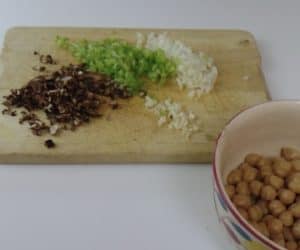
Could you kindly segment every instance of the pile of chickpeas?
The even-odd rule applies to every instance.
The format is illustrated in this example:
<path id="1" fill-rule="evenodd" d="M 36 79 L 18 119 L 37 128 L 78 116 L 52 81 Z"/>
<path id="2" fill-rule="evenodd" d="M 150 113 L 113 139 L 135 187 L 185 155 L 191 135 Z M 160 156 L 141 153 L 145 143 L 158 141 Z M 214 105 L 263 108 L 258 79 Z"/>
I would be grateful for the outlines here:
<path id="1" fill-rule="evenodd" d="M 300 250 L 300 151 L 293 148 L 281 148 L 281 156 L 277 157 L 265 157 L 261 155 L 252 153 L 247 155 L 242 163 L 235 169 L 231 171 L 227 177 L 227 184 L 225 187 L 227 193 L 241 215 L 261 233 L 279 245 L 289 250 Z"/>

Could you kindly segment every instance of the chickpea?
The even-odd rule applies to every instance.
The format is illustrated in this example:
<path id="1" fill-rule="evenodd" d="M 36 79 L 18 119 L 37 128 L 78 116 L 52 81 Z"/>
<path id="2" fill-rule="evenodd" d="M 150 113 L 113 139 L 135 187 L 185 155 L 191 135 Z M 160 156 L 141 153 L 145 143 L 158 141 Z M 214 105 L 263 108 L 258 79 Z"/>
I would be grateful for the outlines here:
<path id="1" fill-rule="evenodd" d="M 255 229 L 256 230 L 261 233 L 267 237 L 271 236 L 270 235 L 270 234 L 266 225 L 264 222 L 260 223 L 252 221 L 249 221 L 249 222 Z"/>
<path id="2" fill-rule="evenodd" d="M 290 172 L 292 168 L 290 163 L 287 161 L 281 158 L 278 158 L 274 160 L 273 165 L 273 170 L 274 174 L 280 177 L 287 177 Z"/>
<path id="3" fill-rule="evenodd" d="M 251 194 L 250 193 L 249 187 L 247 182 L 243 181 L 241 182 L 239 182 L 236 187 L 236 190 L 238 194 L 247 195 Z"/>
<path id="4" fill-rule="evenodd" d="M 260 207 L 263 213 L 263 215 L 269 214 L 268 213 L 268 206 L 267 202 L 263 200 L 259 200 L 256 204 L 257 205 Z"/>
<path id="5" fill-rule="evenodd" d="M 278 190 L 282 188 L 284 184 L 284 179 L 281 178 L 275 175 L 271 175 L 269 178 L 270 185 L 274 187 L 274 188 Z"/>
<path id="6" fill-rule="evenodd" d="M 271 235 L 271 238 L 274 242 L 283 247 L 285 247 L 285 241 L 282 233 L 277 234 Z"/>
<path id="7" fill-rule="evenodd" d="M 271 236 L 270 235 L 270 234 L 268 230 L 267 226 L 265 222 L 260 222 L 259 224 L 258 222 L 256 229 L 261 233 L 267 237 Z"/>
<path id="8" fill-rule="evenodd" d="M 272 200 L 269 204 L 269 209 L 271 213 L 273 216 L 277 216 L 279 215 L 286 210 L 286 207 L 280 202 L 282 201 L 276 200 Z"/>
<path id="9" fill-rule="evenodd" d="M 255 180 L 257 175 L 258 171 L 256 168 L 252 167 L 247 167 L 243 168 L 243 180 L 247 182 L 249 182 Z"/>
<path id="10" fill-rule="evenodd" d="M 253 166 L 255 166 L 261 158 L 261 156 L 257 154 L 253 153 L 251 153 L 247 155 L 246 156 L 244 160 L 244 162 L 249 164 Z"/>
<path id="11" fill-rule="evenodd" d="M 252 166 L 245 162 L 244 162 L 240 164 L 239 167 L 242 171 L 244 168 L 252 167 Z"/>
<path id="12" fill-rule="evenodd" d="M 263 212 L 259 206 L 258 205 L 254 205 L 252 206 L 248 209 L 248 211 L 249 217 L 252 221 L 257 222 L 261 220 L 263 216 Z"/>
<path id="13" fill-rule="evenodd" d="M 296 159 L 300 159 L 300 152 L 297 150 L 293 148 L 287 147 L 283 147 L 281 150 L 281 156 L 285 158 L 286 160 L 290 161 Z"/>
<path id="14" fill-rule="evenodd" d="M 262 174 L 260 170 L 259 169 L 256 177 L 256 180 L 262 182 L 263 184 L 264 179 L 263 181 L 263 177 Z"/>
<path id="15" fill-rule="evenodd" d="M 289 207 L 289 211 L 291 211 L 292 215 L 296 218 L 300 218 L 300 202 L 298 202 L 293 204 Z"/>
<path id="16" fill-rule="evenodd" d="M 251 194 L 255 196 L 259 196 L 263 185 L 263 183 L 257 180 L 254 180 L 250 182 L 249 185 L 250 190 Z"/>
<path id="17" fill-rule="evenodd" d="M 286 241 L 294 241 L 294 237 L 293 235 L 290 227 L 286 227 L 286 225 L 283 229 L 283 234 Z"/>
<path id="18" fill-rule="evenodd" d="M 275 175 L 270 175 L 265 177 L 265 183 L 270 185 L 274 187 L 277 191 L 278 190 L 283 187 L 284 183 L 284 180 L 281 178 Z"/>
<path id="19" fill-rule="evenodd" d="M 262 220 L 264 222 L 268 225 L 269 222 L 275 218 L 275 217 L 269 214 L 267 215 L 265 215 Z"/>
<path id="20" fill-rule="evenodd" d="M 282 222 L 284 226 L 290 226 L 294 223 L 294 219 L 293 215 L 291 211 L 285 211 L 281 213 L 279 217 L 279 218 Z"/>
<path id="21" fill-rule="evenodd" d="M 287 241 L 285 244 L 286 249 L 289 250 L 297 250 L 297 246 L 298 246 L 296 242 L 294 241 Z"/>
<path id="22" fill-rule="evenodd" d="M 225 185 L 225 190 L 230 199 L 234 196 L 235 192 L 235 187 L 232 185 Z"/>
<path id="23" fill-rule="evenodd" d="M 275 199 L 277 195 L 276 191 L 273 187 L 269 185 L 266 185 L 262 187 L 261 194 L 261 198 L 265 200 L 270 201 Z"/>
<path id="24" fill-rule="evenodd" d="M 247 220 L 249 219 L 249 216 L 247 210 L 243 208 L 238 207 L 237 209 L 243 218 Z"/>
<path id="25" fill-rule="evenodd" d="M 252 201 L 250 196 L 237 194 L 235 195 L 234 195 L 233 199 L 233 203 L 237 206 L 243 208 L 247 208 L 251 206 L 252 205 Z"/>
<path id="26" fill-rule="evenodd" d="M 271 235 L 276 235 L 282 233 L 283 229 L 283 225 L 282 223 L 279 219 L 273 218 L 274 219 L 270 219 L 267 223 L 268 229 Z"/>
<path id="27" fill-rule="evenodd" d="M 270 238 L 273 239 L 284 239 L 283 230 L 281 233 L 273 234 L 270 235 Z"/>
<path id="28" fill-rule="evenodd" d="M 292 233 L 295 239 L 300 239 L 300 220 L 297 220 L 292 227 Z"/>
<path id="29" fill-rule="evenodd" d="M 259 223 L 251 221 L 249 223 L 259 232 L 267 237 L 270 237 L 270 233 L 267 226 L 265 222 L 261 222 Z"/>
<path id="30" fill-rule="evenodd" d="M 256 164 L 256 166 L 260 169 L 264 166 L 270 166 L 272 165 L 272 161 L 271 163 L 270 159 L 263 157 L 261 157 Z"/>
<path id="31" fill-rule="evenodd" d="M 300 194 L 300 173 L 296 172 L 296 173 L 291 174 L 288 179 L 287 182 L 287 184 L 288 188 L 297 194 Z"/>
<path id="32" fill-rule="evenodd" d="M 267 157 L 269 158 L 265 158 L 265 164 L 272 166 L 274 159 L 274 157 Z"/>
<path id="33" fill-rule="evenodd" d="M 285 241 L 283 239 L 279 239 L 275 238 L 271 240 L 273 241 L 278 245 L 285 248 Z"/>
<path id="34" fill-rule="evenodd" d="M 242 170 L 240 169 L 236 169 L 232 170 L 229 174 L 227 178 L 227 182 L 229 185 L 233 185 L 239 183 L 241 181 L 242 177 Z"/>
<path id="35" fill-rule="evenodd" d="M 279 191 L 279 198 L 282 203 L 286 205 L 292 204 L 295 201 L 296 195 L 294 192 L 288 189 L 283 189 Z"/>
<path id="36" fill-rule="evenodd" d="M 269 165 L 265 165 L 261 166 L 259 174 L 263 179 L 265 176 L 272 175 L 273 173 L 272 167 Z"/>
<path id="37" fill-rule="evenodd" d="M 291 161 L 292 168 L 294 171 L 299 172 L 300 170 L 300 159 L 295 160 Z"/>
<path id="38" fill-rule="evenodd" d="M 259 227 L 257 222 L 249 220 L 249 223 L 257 230 L 258 230 L 258 226 Z"/>

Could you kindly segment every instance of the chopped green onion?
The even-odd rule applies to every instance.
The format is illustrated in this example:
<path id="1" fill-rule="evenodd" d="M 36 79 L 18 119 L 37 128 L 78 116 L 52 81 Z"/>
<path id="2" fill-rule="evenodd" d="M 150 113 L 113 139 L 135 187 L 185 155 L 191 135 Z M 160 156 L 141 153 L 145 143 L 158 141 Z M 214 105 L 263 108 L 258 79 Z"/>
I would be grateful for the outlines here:
<path id="1" fill-rule="evenodd" d="M 176 62 L 166 57 L 164 51 L 160 50 L 153 51 L 143 48 L 138 48 L 121 39 L 107 39 L 100 41 L 89 41 L 85 40 L 72 42 L 67 38 L 58 36 L 56 40 L 58 46 L 71 52 L 74 57 L 86 65 L 89 70 L 106 74 L 111 77 L 120 84 L 128 88 L 131 92 L 135 93 L 143 89 L 145 83 L 144 79 L 147 78 L 153 82 L 160 84 L 163 84 L 167 78 L 172 77 L 176 71 Z"/>

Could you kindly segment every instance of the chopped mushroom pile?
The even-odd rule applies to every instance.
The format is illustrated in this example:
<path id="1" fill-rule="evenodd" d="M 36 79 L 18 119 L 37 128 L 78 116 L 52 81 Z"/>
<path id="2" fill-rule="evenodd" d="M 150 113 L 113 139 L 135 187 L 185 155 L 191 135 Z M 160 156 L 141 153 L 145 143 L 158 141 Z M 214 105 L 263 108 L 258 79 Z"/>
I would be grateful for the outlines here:
<path id="1" fill-rule="evenodd" d="M 99 112 L 99 107 L 105 105 L 114 109 L 118 108 L 118 99 L 126 99 L 132 97 L 127 90 L 116 83 L 109 78 L 101 74 L 93 73 L 86 71 L 84 65 L 71 65 L 64 66 L 60 69 L 48 75 L 39 75 L 28 82 L 27 85 L 19 89 L 13 89 L 9 95 L 4 97 L 3 103 L 6 107 L 1 113 L 16 116 L 16 108 L 23 108 L 19 122 L 21 124 L 25 122 L 29 124 L 30 128 L 35 135 L 40 135 L 49 133 L 53 135 L 62 129 L 72 130 L 84 123 L 89 122 L 91 118 L 102 116 Z M 34 111 L 42 110 L 48 119 L 47 123 L 41 120 Z"/>

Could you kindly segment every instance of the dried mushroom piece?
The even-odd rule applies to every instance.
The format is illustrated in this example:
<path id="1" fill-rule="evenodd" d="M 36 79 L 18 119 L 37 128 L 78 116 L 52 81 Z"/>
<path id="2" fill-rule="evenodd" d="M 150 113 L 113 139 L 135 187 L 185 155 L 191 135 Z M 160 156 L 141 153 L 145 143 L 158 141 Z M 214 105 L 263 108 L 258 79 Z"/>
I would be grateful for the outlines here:
<path id="1" fill-rule="evenodd" d="M 52 139 L 49 139 L 45 141 L 44 144 L 47 148 L 54 148 L 56 145 L 53 141 Z"/>
<path id="2" fill-rule="evenodd" d="M 39 53 L 38 51 L 34 51 L 33 53 L 34 55 L 38 55 L 39 57 L 39 59 L 40 63 L 45 64 L 57 64 L 57 61 L 53 59 L 53 57 L 49 54 L 44 55 Z"/>

